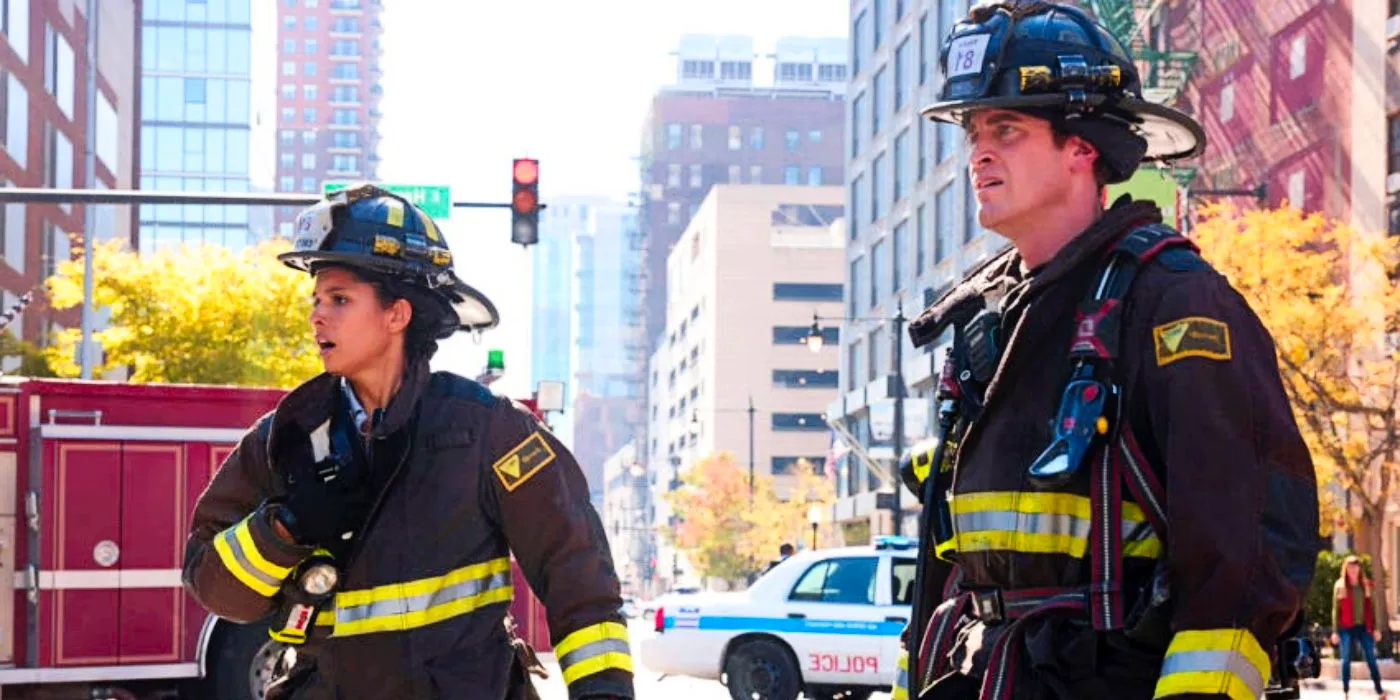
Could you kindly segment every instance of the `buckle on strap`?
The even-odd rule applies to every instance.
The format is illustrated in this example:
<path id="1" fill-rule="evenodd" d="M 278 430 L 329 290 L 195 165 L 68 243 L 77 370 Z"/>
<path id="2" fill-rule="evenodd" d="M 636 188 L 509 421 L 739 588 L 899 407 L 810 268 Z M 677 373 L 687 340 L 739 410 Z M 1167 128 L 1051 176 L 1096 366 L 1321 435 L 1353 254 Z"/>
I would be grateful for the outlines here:
<path id="1" fill-rule="evenodd" d="M 1089 587 L 1045 587 L 1018 589 L 1004 589 L 997 587 L 980 587 L 964 586 L 963 591 L 969 595 L 972 616 L 986 625 L 993 626 L 1018 619 L 1050 603 L 1069 602 L 1085 603 L 1089 594 Z"/>

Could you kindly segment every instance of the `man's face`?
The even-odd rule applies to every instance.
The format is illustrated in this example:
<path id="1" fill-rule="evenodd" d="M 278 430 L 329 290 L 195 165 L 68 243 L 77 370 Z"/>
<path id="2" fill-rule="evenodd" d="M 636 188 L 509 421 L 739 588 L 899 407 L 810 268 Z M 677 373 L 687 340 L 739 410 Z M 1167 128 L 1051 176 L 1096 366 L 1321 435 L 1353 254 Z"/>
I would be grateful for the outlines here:
<path id="1" fill-rule="evenodd" d="M 1091 146 L 1076 137 L 1070 137 L 1061 145 L 1057 145 L 1050 122 L 1015 111 L 1000 109 L 989 109 L 973 113 L 967 123 L 966 134 L 970 144 L 969 157 L 970 178 L 979 204 L 979 223 L 983 227 L 1015 240 L 1026 232 L 1035 230 L 1037 219 L 1066 199 L 1070 189 L 1071 178 L 1087 169 L 1091 178 L 1094 154 Z"/>

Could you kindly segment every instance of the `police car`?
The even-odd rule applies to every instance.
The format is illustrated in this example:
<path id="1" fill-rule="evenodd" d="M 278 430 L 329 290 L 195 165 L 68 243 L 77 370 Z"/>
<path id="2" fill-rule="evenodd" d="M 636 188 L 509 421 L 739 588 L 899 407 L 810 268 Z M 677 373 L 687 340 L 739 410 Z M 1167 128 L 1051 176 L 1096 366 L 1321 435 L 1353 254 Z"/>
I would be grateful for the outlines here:
<path id="1" fill-rule="evenodd" d="M 800 692 L 817 699 L 851 698 L 858 700 L 890 688 L 896 676 L 901 633 L 910 615 L 917 552 L 915 540 L 882 536 L 870 546 L 798 552 L 766 573 L 743 593 L 698 594 L 681 601 L 673 600 L 655 613 L 655 635 L 640 641 L 642 664 L 656 673 L 723 680 L 735 699 L 793 700 Z"/>

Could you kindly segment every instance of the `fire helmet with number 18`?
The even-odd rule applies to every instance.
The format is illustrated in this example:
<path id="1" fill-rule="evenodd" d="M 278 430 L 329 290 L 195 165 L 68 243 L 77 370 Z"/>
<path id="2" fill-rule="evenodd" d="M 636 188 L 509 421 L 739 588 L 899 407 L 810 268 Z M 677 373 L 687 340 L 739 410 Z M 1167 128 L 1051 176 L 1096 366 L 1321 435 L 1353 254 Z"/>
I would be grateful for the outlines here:
<path id="1" fill-rule="evenodd" d="M 297 218 L 292 250 L 279 255 L 278 259 L 293 269 L 310 272 L 320 265 L 338 265 L 367 271 L 403 282 L 411 291 L 411 302 L 437 304 L 443 312 L 443 322 L 435 336 L 441 340 L 460 330 L 477 331 L 494 327 L 500 321 L 495 307 L 485 295 L 461 281 L 454 272 L 452 254 L 437 224 L 423 211 L 400 196 L 365 182 L 336 192 L 302 212 Z"/>
<path id="2" fill-rule="evenodd" d="M 1185 113 L 1144 99 L 1138 70 L 1119 40 L 1077 8 L 1036 0 L 999 0 L 976 4 L 943 42 L 940 60 L 945 79 L 938 102 L 921 110 L 924 117 L 966 126 L 972 111 L 1005 108 L 1049 120 L 1064 132 L 1082 137 L 1096 147 L 1112 183 L 1127 180 L 1143 160 L 1165 161 L 1196 156 L 1204 149 L 1205 135 L 1200 125 Z"/>

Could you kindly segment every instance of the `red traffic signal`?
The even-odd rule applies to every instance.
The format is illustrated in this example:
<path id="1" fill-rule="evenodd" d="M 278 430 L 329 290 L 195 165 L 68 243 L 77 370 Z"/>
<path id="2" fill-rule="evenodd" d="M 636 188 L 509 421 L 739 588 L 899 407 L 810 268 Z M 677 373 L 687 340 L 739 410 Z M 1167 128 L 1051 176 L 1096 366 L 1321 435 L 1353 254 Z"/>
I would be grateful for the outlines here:
<path id="1" fill-rule="evenodd" d="M 537 160 L 521 158 L 513 160 L 512 175 L 512 242 L 527 246 L 538 243 L 539 196 L 538 191 L 539 165 Z"/>

